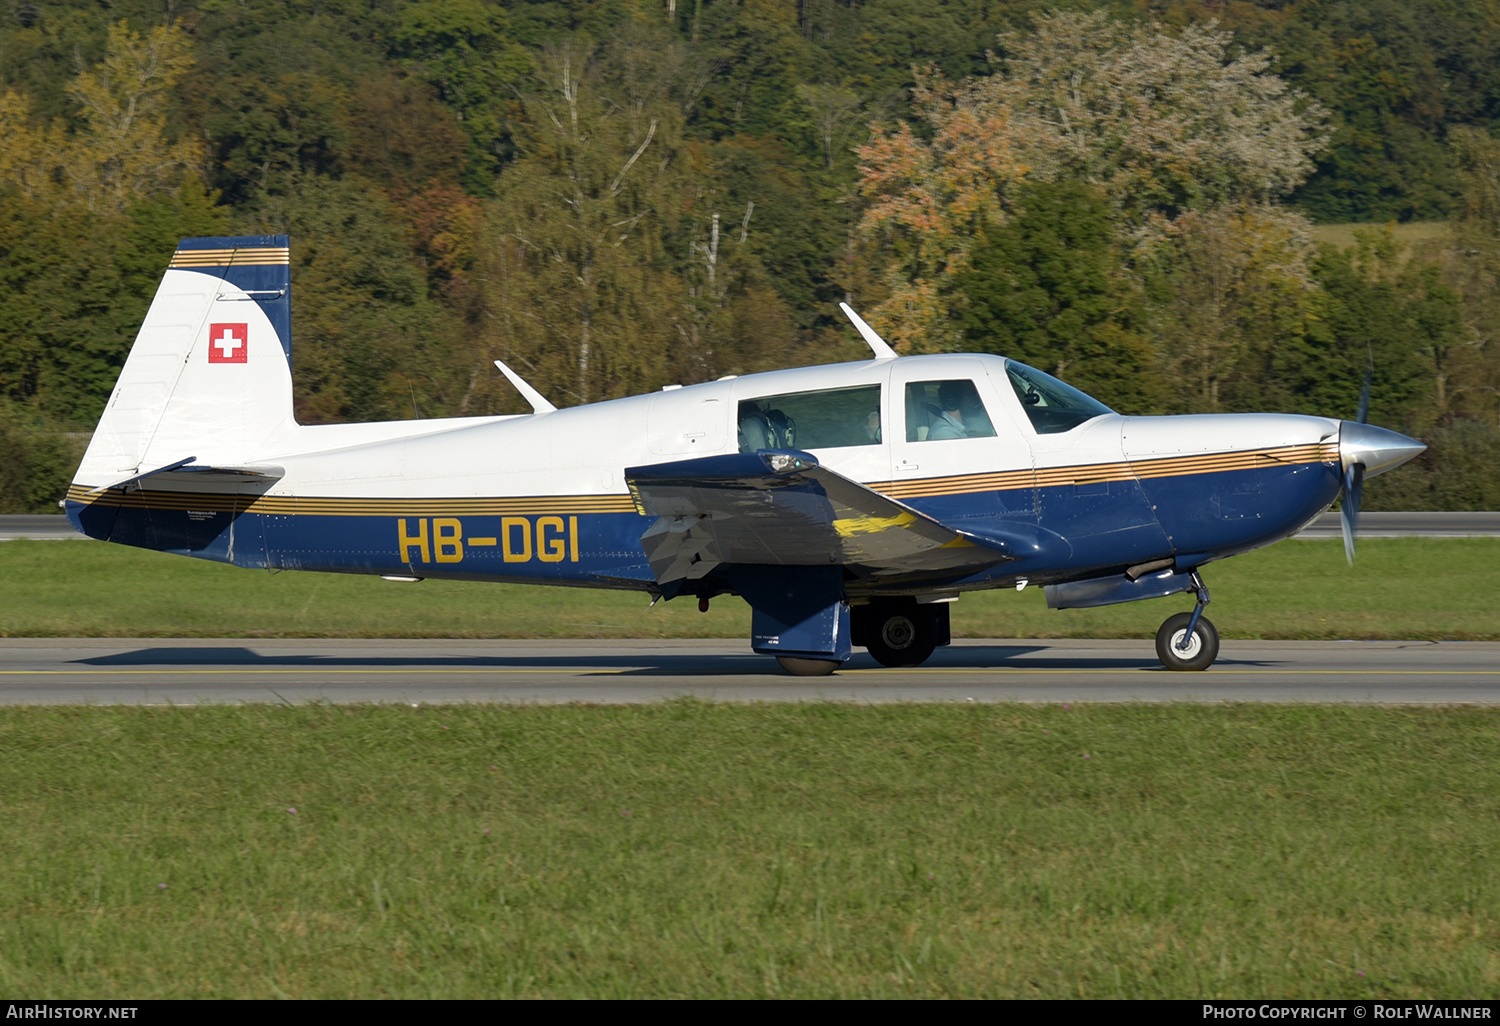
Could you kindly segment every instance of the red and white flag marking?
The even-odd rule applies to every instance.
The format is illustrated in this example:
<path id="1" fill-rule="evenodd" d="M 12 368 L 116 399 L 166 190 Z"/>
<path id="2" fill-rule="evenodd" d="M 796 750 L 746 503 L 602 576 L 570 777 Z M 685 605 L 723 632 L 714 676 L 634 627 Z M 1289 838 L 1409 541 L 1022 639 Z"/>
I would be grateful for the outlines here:
<path id="1" fill-rule="evenodd" d="M 247 363 L 248 347 L 248 335 L 247 324 L 214 323 L 210 325 L 208 361 L 212 363 Z"/>

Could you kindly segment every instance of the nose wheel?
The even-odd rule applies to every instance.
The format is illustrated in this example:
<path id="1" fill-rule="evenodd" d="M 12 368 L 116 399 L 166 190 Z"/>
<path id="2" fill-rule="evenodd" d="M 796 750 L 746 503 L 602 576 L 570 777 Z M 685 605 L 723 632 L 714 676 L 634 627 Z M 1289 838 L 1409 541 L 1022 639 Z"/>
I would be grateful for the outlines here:
<path id="1" fill-rule="evenodd" d="M 1192 613 L 1178 613 L 1165 620 L 1156 634 L 1156 650 L 1158 657 L 1165 668 L 1172 671 L 1203 671 L 1215 661 L 1219 651 L 1219 639 L 1215 626 L 1202 614 L 1209 601 L 1208 591 L 1196 571 L 1191 576 L 1197 604 Z"/>

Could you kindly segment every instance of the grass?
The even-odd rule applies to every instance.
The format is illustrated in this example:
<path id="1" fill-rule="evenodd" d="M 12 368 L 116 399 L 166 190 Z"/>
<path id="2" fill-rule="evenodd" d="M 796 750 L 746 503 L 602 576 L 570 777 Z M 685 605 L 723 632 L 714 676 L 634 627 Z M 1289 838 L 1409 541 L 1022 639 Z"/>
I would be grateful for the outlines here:
<path id="1" fill-rule="evenodd" d="M 1400 258 L 1403 263 L 1408 260 L 1420 250 L 1428 249 L 1445 241 L 1450 237 L 1451 223 L 1444 221 L 1390 223 L 1388 226 L 1400 248 Z M 1355 232 L 1363 230 L 1378 229 L 1387 226 L 1379 224 L 1361 223 L 1336 223 L 1313 226 L 1312 235 L 1315 242 L 1331 244 L 1340 249 L 1347 249 L 1356 245 Z"/>
<path id="2" fill-rule="evenodd" d="M 1290 706 L 728 706 L 686 701 L 631 707 L 392 707 L 0 708 L 0 991 L 24 997 L 252 997 L 1017 996 L 1030 997 L 1490 997 L 1500 996 L 1500 795 L 1493 778 L 1500 710 Z"/>
<path id="3" fill-rule="evenodd" d="M 566 997 L 903 996 L 1364 998 L 1500 997 L 1500 792 L 1493 783 L 1500 710 L 1295 706 L 735 706 L 686 701 L 623 707 L 206 706 L 191 708 L 0 707 L 0 992 L 29 997 Z M 0 545 L 0 628 L 9 636 L 745 636 L 745 605 L 721 598 L 705 616 L 687 601 L 647 608 L 644 596 L 440 581 L 405 586 L 362 577 L 259 573 L 99 543 L 13 542 Z M 1500 539 L 1367 539 L 1352 570 L 1338 542 L 1292 542 L 1207 568 L 1221 631 L 1237 637 L 1500 637 Z M 1058 614 L 1031 590 L 965 596 L 954 608 L 957 633 L 993 636 L 1147 636 L 1180 599 Z"/>
<path id="4" fill-rule="evenodd" d="M 92 543 L 12 541 L 0 545 L 0 636 L 203 637 L 749 637 L 749 610 L 739 598 L 720 598 L 702 615 L 691 599 L 649 605 L 643 594 L 431 580 L 416 584 L 392 583 L 369 577 L 300 573 L 270 574 L 119 546 Z M 1340 541 L 1291 541 L 1207 567 L 1203 572 L 1213 594 L 1212 618 L 1224 636 L 1239 638 L 1390 638 L 1500 640 L 1500 539 L 1368 539 L 1361 542 L 1355 567 L 1346 566 Z M 1040 589 L 967 594 L 952 608 L 955 635 L 984 637 L 1150 637 L 1167 614 L 1191 604 L 1186 596 L 1091 610 L 1048 611 Z"/>

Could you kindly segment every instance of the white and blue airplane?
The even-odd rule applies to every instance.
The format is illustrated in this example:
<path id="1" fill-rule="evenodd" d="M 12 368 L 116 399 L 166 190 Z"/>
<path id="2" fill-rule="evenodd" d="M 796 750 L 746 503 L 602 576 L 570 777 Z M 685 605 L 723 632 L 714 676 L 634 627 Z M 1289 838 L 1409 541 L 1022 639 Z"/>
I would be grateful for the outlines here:
<path id="1" fill-rule="evenodd" d="M 1218 654 L 1201 567 L 1294 535 L 1341 495 L 1350 557 L 1362 480 L 1409 460 L 1425 448 L 1413 439 L 1362 422 L 1320 418 L 1297 415 L 1124 416 L 1034 368 L 994 355 L 899 356 L 846 305 L 844 310 L 874 352 L 866 361 L 753 374 L 558 410 L 507 367 L 497 365 L 535 409 L 528 415 L 307 426 L 294 421 L 288 237 L 184 238 L 174 254 L 64 503 L 73 526 L 90 537 L 248 567 L 366 574 L 401 580 L 448 578 L 633 590 L 665 599 L 739 594 L 753 609 L 751 646 L 799 676 L 831 672 L 862 645 L 884 666 L 916 666 L 949 641 L 949 605 L 969 590 L 1041 586 L 1054 609 L 1088 607 L 1192 592 L 1197 606 L 1164 621 L 1155 648 L 1168 670 L 1204 670 Z"/>

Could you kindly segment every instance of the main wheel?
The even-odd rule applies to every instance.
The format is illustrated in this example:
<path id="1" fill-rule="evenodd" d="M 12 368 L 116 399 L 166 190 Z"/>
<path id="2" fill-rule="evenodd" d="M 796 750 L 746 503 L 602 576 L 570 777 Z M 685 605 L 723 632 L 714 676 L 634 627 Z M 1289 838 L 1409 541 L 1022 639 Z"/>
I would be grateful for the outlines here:
<path id="1" fill-rule="evenodd" d="M 1219 640 L 1216 629 L 1207 617 L 1200 617 L 1192 635 L 1184 650 L 1177 647 L 1184 637 L 1191 618 L 1191 613 L 1178 613 L 1168 618 L 1161 626 L 1156 635 L 1156 653 L 1166 669 L 1174 671 L 1201 671 L 1207 669 L 1215 660 L 1219 651 Z"/>
<path id="2" fill-rule="evenodd" d="M 931 616 L 920 606 L 914 603 L 904 603 L 872 608 L 866 627 L 865 645 L 872 657 L 886 667 L 913 667 L 921 664 L 931 656 L 936 646 L 936 639 Z"/>
<path id="3" fill-rule="evenodd" d="M 776 659 L 786 673 L 796 676 L 817 676 L 830 674 L 843 664 L 838 660 L 785 656 L 777 656 Z"/>

